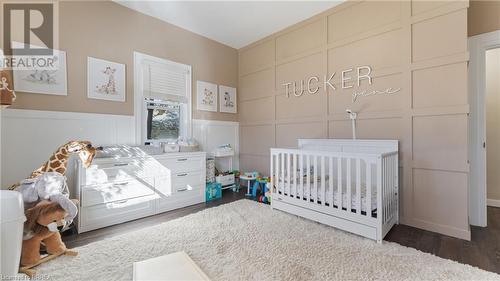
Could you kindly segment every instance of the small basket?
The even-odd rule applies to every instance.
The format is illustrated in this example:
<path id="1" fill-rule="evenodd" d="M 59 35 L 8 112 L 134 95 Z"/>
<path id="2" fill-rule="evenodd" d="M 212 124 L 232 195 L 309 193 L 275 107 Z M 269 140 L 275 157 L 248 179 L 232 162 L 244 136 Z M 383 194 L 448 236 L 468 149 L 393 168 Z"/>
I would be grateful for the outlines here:
<path id="1" fill-rule="evenodd" d="M 235 177 L 233 173 L 229 173 L 231 174 L 224 175 L 220 175 L 215 177 L 217 183 L 219 183 L 223 186 L 227 186 L 234 185 L 235 183 Z"/>
<path id="2" fill-rule="evenodd" d="M 199 145 L 197 144 L 193 145 L 180 145 L 179 147 L 179 151 L 182 152 L 195 152 L 199 151 Z"/>
<path id="3" fill-rule="evenodd" d="M 207 183 L 211 183 L 215 182 L 215 159 L 211 158 L 207 158 L 206 163 L 206 181 Z"/>

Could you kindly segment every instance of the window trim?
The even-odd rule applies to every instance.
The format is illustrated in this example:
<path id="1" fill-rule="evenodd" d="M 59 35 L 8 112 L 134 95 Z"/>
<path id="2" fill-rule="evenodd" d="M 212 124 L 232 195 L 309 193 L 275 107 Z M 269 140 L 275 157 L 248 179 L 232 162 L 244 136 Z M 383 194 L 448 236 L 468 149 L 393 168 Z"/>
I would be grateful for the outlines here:
<path id="1" fill-rule="evenodd" d="M 143 84 L 142 62 L 146 60 L 165 64 L 169 64 L 184 67 L 187 72 L 187 83 L 186 87 L 187 93 L 187 99 L 186 104 L 187 110 L 185 126 L 186 126 L 186 137 L 192 137 L 192 67 L 189 65 L 183 64 L 134 51 L 134 106 L 135 128 L 135 141 L 137 145 L 143 145 L 147 138 L 146 131 L 147 130 L 145 121 L 145 99 L 143 93 L 144 82 Z"/>

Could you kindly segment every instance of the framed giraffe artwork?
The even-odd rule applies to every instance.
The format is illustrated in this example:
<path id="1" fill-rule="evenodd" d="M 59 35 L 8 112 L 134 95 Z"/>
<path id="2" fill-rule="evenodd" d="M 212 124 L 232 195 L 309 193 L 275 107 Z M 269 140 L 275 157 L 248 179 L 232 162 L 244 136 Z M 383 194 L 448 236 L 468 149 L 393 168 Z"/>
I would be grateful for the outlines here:
<path id="1" fill-rule="evenodd" d="M 125 64 L 118 63 L 92 57 L 88 57 L 87 68 L 87 79 L 88 83 L 87 88 L 88 98 L 112 101 L 125 102 L 126 96 L 126 69 Z"/>
<path id="2" fill-rule="evenodd" d="M 217 97 L 218 97 L 217 92 L 218 86 L 215 84 L 203 81 L 197 81 L 197 110 L 217 112 L 217 106 L 218 102 Z"/>

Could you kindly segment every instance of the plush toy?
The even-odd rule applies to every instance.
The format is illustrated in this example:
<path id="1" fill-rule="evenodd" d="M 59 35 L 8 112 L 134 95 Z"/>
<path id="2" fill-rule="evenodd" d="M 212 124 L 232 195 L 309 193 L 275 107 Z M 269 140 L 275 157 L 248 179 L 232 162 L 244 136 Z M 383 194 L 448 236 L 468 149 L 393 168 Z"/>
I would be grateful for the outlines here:
<path id="1" fill-rule="evenodd" d="M 25 223 L 25 230 L 26 234 L 23 239 L 21 259 L 21 266 L 33 265 L 39 262 L 41 258 L 40 251 L 41 242 L 43 242 L 48 253 L 54 255 L 59 255 L 65 253 L 67 249 L 61 238 L 59 231 L 65 224 L 65 219 L 67 215 L 67 212 L 59 203 L 46 200 L 42 200 L 33 207 L 25 211 L 27 219 Z M 75 199 L 73 203 L 77 204 L 78 203 Z"/>
<path id="2" fill-rule="evenodd" d="M 66 177 L 57 172 L 46 172 L 37 177 L 21 181 L 19 186 L 15 190 L 22 194 L 25 208 L 25 210 L 32 207 L 42 200 L 48 200 L 52 202 L 57 202 L 68 214 L 65 220 L 67 227 L 77 215 L 77 206 L 69 198 L 69 191 L 66 182 Z"/>

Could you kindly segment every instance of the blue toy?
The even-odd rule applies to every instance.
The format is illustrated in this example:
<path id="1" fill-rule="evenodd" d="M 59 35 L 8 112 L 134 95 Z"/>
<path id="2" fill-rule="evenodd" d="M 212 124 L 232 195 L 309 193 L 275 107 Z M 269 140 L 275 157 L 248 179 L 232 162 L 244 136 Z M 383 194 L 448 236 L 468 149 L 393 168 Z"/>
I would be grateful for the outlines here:
<path id="1" fill-rule="evenodd" d="M 207 183 L 206 186 L 206 193 L 205 191 L 206 201 L 208 202 L 216 199 L 220 199 L 222 196 L 222 187 L 220 183 Z"/>
<path id="2" fill-rule="evenodd" d="M 256 178 L 255 182 L 252 188 L 252 191 L 251 196 L 255 198 L 260 202 L 264 202 L 268 200 L 267 199 L 265 195 L 267 192 L 267 183 L 269 182 L 269 178 L 262 177 L 264 178 L 258 177 L 260 178 Z M 261 196 L 260 197 L 256 197 L 259 195 L 257 193 L 260 188 L 260 192 Z"/>

